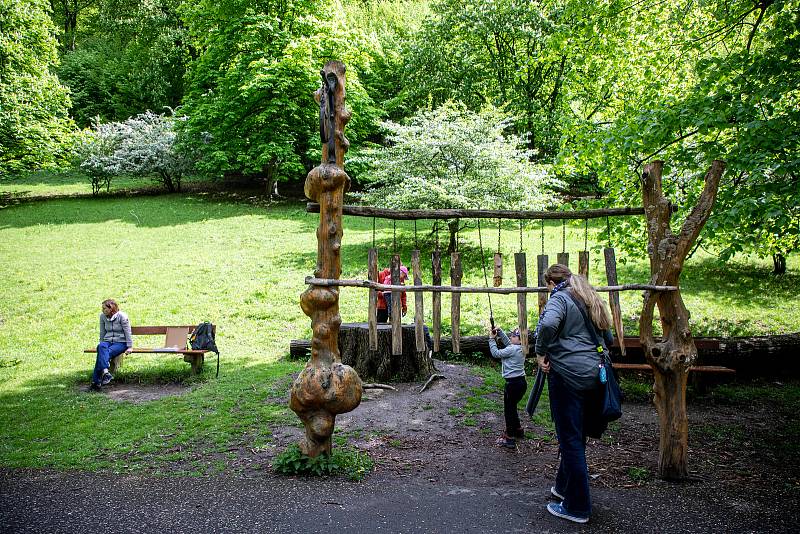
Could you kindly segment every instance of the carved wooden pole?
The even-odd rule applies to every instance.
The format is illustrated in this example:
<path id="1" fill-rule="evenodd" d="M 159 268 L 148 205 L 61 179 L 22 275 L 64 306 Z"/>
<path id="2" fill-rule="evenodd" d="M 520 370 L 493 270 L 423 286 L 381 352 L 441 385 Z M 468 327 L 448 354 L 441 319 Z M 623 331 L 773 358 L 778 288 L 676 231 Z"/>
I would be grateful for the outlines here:
<path id="1" fill-rule="evenodd" d="M 689 314 L 678 291 L 645 291 L 640 324 L 640 340 L 647 360 L 654 369 L 654 402 L 659 416 L 660 432 L 658 473 L 662 479 L 677 480 L 688 478 L 687 456 L 688 450 L 688 421 L 686 409 L 686 390 L 688 371 L 697 358 L 697 351 L 689 326 Z M 664 162 L 656 161 L 643 168 L 643 195 L 649 239 L 648 248 L 651 270 L 651 282 L 679 286 L 679 280 L 685 259 L 711 213 L 725 165 L 723 161 L 714 161 L 705 177 L 705 185 L 697 203 L 685 221 L 678 236 L 673 235 L 670 226 L 671 208 L 669 200 L 663 196 L 661 176 Z M 656 304 L 659 310 L 663 333 L 662 341 L 656 342 L 653 335 L 653 317 Z"/>
<path id="2" fill-rule="evenodd" d="M 311 318 L 313 334 L 309 361 L 292 386 L 289 406 L 305 424 L 305 437 L 300 443 L 301 452 L 312 457 L 331 453 L 331 436 L 334 430 L 336 415 L 353 410 L 360 404 L 362 393 L 361 379 L 352 368 L 342 364 L 338 347 L 339 330 L 341 323 L 338 304 L 339 296 L 337 287 L 311 286 L 301 295 L 301 309 Z M 305 184 L 305 195 L 320 204 L 320 224 L 317 230 L 318 256 L 315 277 L 339 279 L 341 272 L 342 205 L 344 191 L 349 187 L 350 180 L 343 167 L 344 155 L 350 144 L 344 136 L 344 129 L 351 116 L 345 105 L 345 66 L 339 61 L 328 61 L 322 71 L 322 87 L 314 93 L 320 107 L 320 133 L 322 144 L 322 163 L 308 173 Z"/>

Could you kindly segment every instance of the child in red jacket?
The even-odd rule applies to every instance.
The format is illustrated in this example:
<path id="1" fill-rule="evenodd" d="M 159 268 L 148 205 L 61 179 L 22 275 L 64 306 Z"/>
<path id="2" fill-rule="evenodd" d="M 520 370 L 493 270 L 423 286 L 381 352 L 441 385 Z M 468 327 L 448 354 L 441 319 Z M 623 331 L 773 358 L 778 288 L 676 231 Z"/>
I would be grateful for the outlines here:
<path id="1" fill-rule="evenodd" d="M 377 294 L 377 321 L 380 323 L 386 323 L 389 319 L 391 311 L 391 291 L 379 291 Z M 382 284 L 391 285 L 391 271 L 388 267 L 378 273 L 378 283 Z M 407 267 L 401 264 L 400 267 L 400 279 L 399 283 L 402 285 L 408 277 L 408 271 Z M 401 295 L 402 315 L 404 316 L 407 311 L 407 305 L 406 294 L 404 291 Z"/>

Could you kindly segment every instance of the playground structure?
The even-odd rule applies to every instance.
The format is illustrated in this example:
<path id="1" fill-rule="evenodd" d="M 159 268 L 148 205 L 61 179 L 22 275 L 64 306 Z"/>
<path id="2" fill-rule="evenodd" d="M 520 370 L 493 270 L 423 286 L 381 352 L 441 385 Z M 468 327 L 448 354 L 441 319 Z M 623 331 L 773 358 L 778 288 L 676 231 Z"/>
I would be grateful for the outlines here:
<path id="1" fill-rule="evenodd" d="M 644 214 L 647 219 L 651 276 L 649 283 L 618 285 L 615 249 L 609 245 L 604 251 L 607 286 L 596 287 L 597 291 L 608 293 L 617 338 L 624 340 L 618 291 L 643 290 L 644 303 L 640 321 L 640 341 L 655 375 L 655 402 L 660 419 L 659 476 L 668 479 L 687 478 L 688 425 L 685 398 L 688 371 L 698 356 L 688 324 L 688 314 L 680 294 L 679 281 L 684 261 L 711 212 L 725 164 L 715 160 L 706 175 L 704 192 L 676 236 L 669 227 L 673 207 L 663 195 L 661 185 L 662 161 L 647 165 L 642 175 L 644 207 L 562 212 L 486 210 L 390 210 L 342 205 L 343 194 L 350 181 L 343 169 L 343 156 L 348 144 L 342 132 L 350 114 L 344 109 L 344 65 L 330 61 L 323 71 L 323 88 L 316 93 L 320 106 L 320 126 L 323 149 L 322 164 L 309 173 L 305 187 L 306 195 L 318 204 L 308 206 L 308 211 L 320 211 L 317 270 L 305 280 L 309 287 L 300 298 L 303 311 L 312 318 L 311 359 L 292 387 L 290 405 L 306 425 L 306 437 L 300 447 L 309 457 L 328 452 L 336 414 L 354 409 L 361 400 L 361 381 L 353 369 L 342 364 L 337 343 L 341 319 L 338 313 L 338 287 L 359 287 L 369 289 L 368 310 L 369 351 L 378 349 L 377 291 L 391 291 L 392 312 L 390 316 L 392 355 L 403 354 L 400 293 L 415 293 L 415 353 L 426 353 L 423 325 L 425 292 L 431 292 L 433 350 L 439 352 L 441 333 L 441 293 L 451 293 L 451 344 L 453 352 L 460 352 L 460 294 L 481 293 L 488 295 L 491 318 L 491 294 L 517 294 L 518 322 L 522 336 L 524 353 L 528 355 L 527 293 L 537 293 L 539 312 L 546 306 L 548 290 L 543 278 L 550 261 L 544 249 L 544 219 L 579 219 Z M 400 285 L 400 255 L 393 254 L 390 262 L 391 284 L 377 283 L 378 255 L 374 244 L 368 254 L 368 280 L 340 279 L 341 263 L 342 214 L 400 220 L 441 219 L 537 219 L 542 221 L 542 251 L 537 257 L 537 285 L 527 286 L 527 258 L 523 251 L 514 254 L 515 286 L 502 288 L 502 256 L 499 249 L 493 260 L 493 284 L 490 288 L 484 264 L 484 287 L 461 286 L 463 273 L 459 251 L 452 251 L 450 261 L 450 285 L 441 284 L 441 251 L 437 248 L 431 253 L 432 285 L 422 285 L 420 250 L 412 250 L 413 285 Z M 654 339 L 652 324 L 655 306 L 659 308 L 663 337 L 659 342 Z M 589 255 L 587 243 L 579 254 L 579 273 L 588 275 Z M 558 254 L 558 263 L 569 264 L 569 254 L 564 250 Z M 482 264 L 483 245 L 478 222 Z"/>

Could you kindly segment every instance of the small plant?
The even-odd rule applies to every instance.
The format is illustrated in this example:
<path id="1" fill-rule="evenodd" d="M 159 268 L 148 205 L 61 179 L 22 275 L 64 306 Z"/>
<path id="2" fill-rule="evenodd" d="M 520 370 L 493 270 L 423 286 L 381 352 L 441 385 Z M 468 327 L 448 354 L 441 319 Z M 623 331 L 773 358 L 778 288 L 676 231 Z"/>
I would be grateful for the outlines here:
<path id="1" fill-rule="evenodd" d="M 627 475 L 633 482 L 638 484 L 642 484 L 646 482 L 651 478 L 651 474 L 649 470 L 645 467 L 630 467 L 627 471 Z"/>
<path id="2" fill-rule="evenodd" d="M 314 458 L 304 455 L 297 444 L 293 444 L 283 452 L 276 456 L 272 464 L 277 473 L 289 475 L 302 475 L 325 476 L 341 474 L 346 476 L 352 480 L 363 480 L 368 473 L 373 469 L 374 463 L 368 455 L 352 449 L 342 449 L 336 450 L 330 455 L 321 455 Z"/>

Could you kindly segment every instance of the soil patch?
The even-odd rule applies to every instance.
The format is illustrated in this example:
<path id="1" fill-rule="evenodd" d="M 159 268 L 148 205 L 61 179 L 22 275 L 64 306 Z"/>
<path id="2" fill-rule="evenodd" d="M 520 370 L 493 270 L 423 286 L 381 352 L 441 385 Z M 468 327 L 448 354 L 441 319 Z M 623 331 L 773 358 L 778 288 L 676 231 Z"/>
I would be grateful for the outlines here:
<path id="1" fill-rule="evenodd" d="M 178 384 L 152 384 L 148 385 L 140 384 L 115 383 L 113 382 L 102 389 L 102 394 L 106 395 L 109 399 L 120 402 L 128 402 L 134 404 L 138 404 L 159 399 L 168 396 L 178 396 L 189 392 L 191 388 Z"/>

